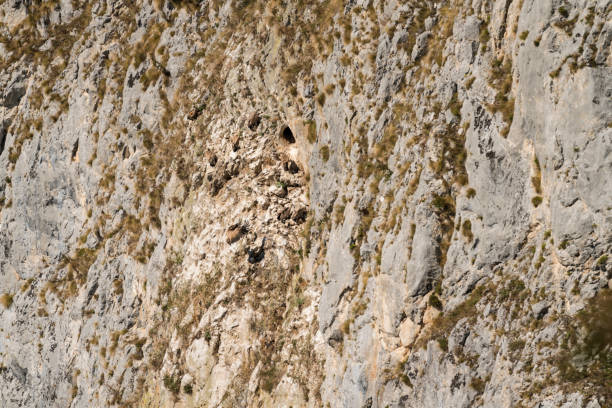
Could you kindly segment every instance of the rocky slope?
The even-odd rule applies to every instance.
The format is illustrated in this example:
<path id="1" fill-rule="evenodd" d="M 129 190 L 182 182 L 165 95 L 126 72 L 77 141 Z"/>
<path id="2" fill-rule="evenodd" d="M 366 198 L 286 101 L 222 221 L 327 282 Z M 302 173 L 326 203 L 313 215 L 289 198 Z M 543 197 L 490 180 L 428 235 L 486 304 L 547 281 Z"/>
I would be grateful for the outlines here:
<path id="1" fill-rule="evenodd" d="M 78 1 L 1 0 L 0 11 L 0 404 L 4 407 L 521 407 L 607 407 L 612 405 L 612 264 L 608 259 L 612 243 L 612 0 L 338 0 Z"/>

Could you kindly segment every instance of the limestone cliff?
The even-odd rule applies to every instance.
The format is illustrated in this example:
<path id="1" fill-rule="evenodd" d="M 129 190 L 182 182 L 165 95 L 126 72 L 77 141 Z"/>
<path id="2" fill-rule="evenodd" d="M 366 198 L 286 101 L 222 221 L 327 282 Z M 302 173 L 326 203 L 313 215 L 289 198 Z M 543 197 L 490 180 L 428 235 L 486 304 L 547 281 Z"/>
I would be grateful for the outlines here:
<path id="1" fill-rule="evenodd" d="M 612 407 L 612 261 L 612 4 L 612 0 L 135 0 L 0 0 L 0 407 L 589 407 Z"/>

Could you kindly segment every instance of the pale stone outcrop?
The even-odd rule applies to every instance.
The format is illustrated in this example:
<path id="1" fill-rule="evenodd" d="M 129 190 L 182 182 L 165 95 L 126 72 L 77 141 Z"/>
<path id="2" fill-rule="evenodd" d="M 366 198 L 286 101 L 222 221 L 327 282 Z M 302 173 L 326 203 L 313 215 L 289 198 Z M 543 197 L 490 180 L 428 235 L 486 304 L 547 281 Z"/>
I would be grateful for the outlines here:
<path id="1" fill-rule="evenodd" d="M 184 1 L 122 2 L 113 0 L 36 2 L 12 0 L 0 2 L 0 407 L 260 407 L 601 407 L 609 405 L 610 394 L 595 357 L 608 356 L 611 345 L 585 341 L 605 331 L 610 296 L 612 224 L 612 4 L 611 0 L 333 1 Z"/>

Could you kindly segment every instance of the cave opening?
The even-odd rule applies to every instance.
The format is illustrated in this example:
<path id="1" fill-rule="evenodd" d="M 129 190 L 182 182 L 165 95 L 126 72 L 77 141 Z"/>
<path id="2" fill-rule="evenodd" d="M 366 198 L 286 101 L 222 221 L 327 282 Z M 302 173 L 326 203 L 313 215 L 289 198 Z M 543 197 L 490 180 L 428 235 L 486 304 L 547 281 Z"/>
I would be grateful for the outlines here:
<path id="1" fill-rule="evenodd" d="M 285 126 L 281 134 L 281 136 L 284 140 L 290 144 L 292 144 L 296 141 L 294 136 L 293 133 L 289 127 L 290 126 Z"/>

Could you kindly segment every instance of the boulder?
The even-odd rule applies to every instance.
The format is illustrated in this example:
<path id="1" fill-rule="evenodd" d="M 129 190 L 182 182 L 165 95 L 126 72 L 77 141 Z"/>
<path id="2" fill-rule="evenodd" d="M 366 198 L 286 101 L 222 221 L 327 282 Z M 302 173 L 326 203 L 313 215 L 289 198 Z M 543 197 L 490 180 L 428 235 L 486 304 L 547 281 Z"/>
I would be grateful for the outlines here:
<path id="1" fill-rule="evenodd" d="M 420 326 L 414 323 L 410 318 L 406 318 L 399 326 L 399 335 L 402 346 L 406 347 L 412 345 L 420 332 Z"/>
<path id="2" fill-rule="evenodd" d="M 228 244 L 232 244 L 236 242 L 247 232 L 245 227 L 240 225 L 241 224 L 235 224 L 228 229 L 226 233 L 226 240 Z"/>
<path id="3" fill-rule="evenodd" d="M 255 131 L 256 129 L 259 125 L 261 121 L 261 119 L 259 115 L 256 112 L 252 114 L 252 115 L 249 119 L 247 124 L 248 128 L 252 131 Z"/>

